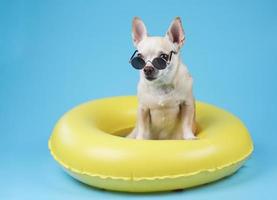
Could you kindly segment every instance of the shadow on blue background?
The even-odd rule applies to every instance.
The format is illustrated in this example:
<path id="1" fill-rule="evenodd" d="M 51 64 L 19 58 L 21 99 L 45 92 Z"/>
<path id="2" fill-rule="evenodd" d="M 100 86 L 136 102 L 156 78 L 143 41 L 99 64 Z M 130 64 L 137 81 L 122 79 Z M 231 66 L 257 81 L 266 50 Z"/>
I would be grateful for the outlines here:
<path id="1" fill-rule="evenodd" d="M 0 154 L 1 158 L 0 173 L 0 199 L 116 199 L 137 198 L 176 199 L 186 198 L 191 200 L 198 199 L 276 199 L 277 170 L 276 165 L 276 132 L 274 128 L 276 120 L 277 83 L 276 79 L 277 69 L 277 36 L 276 16 L 277 4 L 273 1 L 191 1 L 136 1 L 130 2 L 116 1 L 7 1 L 0 1 Z M 215 183 L 179 192 L 137 195 L 131 194 L 110 192 L 85 186 L 65 174 L 50 156 L 47 147 L 47 141 L 55 123 L 62 114 L 72 107 L 89 100 L 102 97 L 135 94 L 139 74 L 129 66 L 128 60 L 134 49 L 131 42 L 130 31 L 132 16 L 142 16 L 151 35 L 164 35 L 172 19 L 176 16 L 182 17 L 187 40 L 182 52 L 183 60 L 188 66 L 195 82 L 194 89 L 196 98 L 227 109 L 242 119 L 251 133 L 255 144 L 255 152 L 244 168 L 233 176 Z"/>

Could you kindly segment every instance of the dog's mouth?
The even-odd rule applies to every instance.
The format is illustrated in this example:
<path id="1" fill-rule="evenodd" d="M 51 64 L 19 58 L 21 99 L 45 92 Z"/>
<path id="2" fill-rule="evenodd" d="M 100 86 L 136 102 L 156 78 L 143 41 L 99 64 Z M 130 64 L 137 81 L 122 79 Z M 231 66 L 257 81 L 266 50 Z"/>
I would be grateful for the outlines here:
<path id="1" fill-rule="evenodd" d="M 145 76 L 145 77 L 148 81 L 152 81 L 156 79 L 156 77 L 150 76 Z"/>

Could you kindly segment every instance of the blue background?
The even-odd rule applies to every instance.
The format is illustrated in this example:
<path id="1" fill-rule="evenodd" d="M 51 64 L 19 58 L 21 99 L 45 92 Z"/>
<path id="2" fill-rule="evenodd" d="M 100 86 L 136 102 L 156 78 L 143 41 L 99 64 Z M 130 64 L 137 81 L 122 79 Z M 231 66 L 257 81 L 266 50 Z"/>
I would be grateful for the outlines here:
<path id="1" fill-rule="evenodd" d="M 26 1 L 2 1 L 0 3 L 0 154 L 0 199 L 80 199 L 117 199 L 140 198 L 167 199 L 226 199 L 276 199 L 277 195 L 276 187 L 277 181 L 276 157 L 277 151 L 276 145 L 277 135 L 275 130 L 276 120 L 277 83 L 276 78 L 277 70 L 277 6 L 276 1 L 198 1 L 131 1 Z M 76 181 L 64 173 L 48 153 L 47 142 L 54 124 L 65 111 L 81 103 L 92 99 L 110 96 L 135 94 L 139 74 L 129 66 L 128 60 L 134 50 L 131 40 L 131 19 L 136 15 L 140 16 L 145 22 L 151 35 L 164 35 L 172 19 L 176 16 L 182 17 L 187 40 L 182 52 L 182 56 L 195 80 L 194 91 L 197 99 L 211 103 L 229 110 L 243 120 L 251 133 L 255 144 L 255 151 L 252 157 L 240 171 L 231 177 L 215 183 L 179 192 L 151 194 L 130 194 L 104 191 L 89 187 Z"/>

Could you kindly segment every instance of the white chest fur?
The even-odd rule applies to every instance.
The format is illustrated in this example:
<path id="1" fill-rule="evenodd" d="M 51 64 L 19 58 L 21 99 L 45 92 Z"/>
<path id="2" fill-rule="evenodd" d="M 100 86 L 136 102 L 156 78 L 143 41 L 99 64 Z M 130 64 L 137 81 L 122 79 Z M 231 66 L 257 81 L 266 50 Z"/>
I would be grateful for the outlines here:
<path id="1" fill-rule="evenodd" d="M 161 107 L 172 107 L 177 106 L 186 100 L 188 95 L 187 89 L 184 85 L 176 84 L 178 85 L 170 84 L 166 84 L 164 85 L 152 86 L 146 85 L 142 85 L 140 86 L 138 91 L 138 95 L 140 106 L 151 109 L 155 109 Z"/>

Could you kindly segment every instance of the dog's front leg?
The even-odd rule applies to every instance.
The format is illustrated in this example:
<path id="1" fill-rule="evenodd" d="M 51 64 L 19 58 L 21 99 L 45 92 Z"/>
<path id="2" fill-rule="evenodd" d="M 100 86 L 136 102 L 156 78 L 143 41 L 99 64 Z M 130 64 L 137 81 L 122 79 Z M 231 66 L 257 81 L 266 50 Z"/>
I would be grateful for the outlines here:
<path id="1" fill-rule="evenodd" d="M 136 126 L 133 131 L 132 131 L 130 135 L 126 136 L 129 138 L 140 139 L 150 139 L 150 109 L 148 108 L 139 107 L 138 109 L 137 116 L 137 122 Z"/>
<path id="2" fill-rule="evenodd" d="M 188 140 L 196 139 L 195 132 L 196 132 L 195 113 L 195 104 L 194 100 L 190 102 L 185 102 L 180 105 L 180 110 L 181 118 L 180 116 L 181 122 L 181 124 L 182 138 Z"/>
<path id="3" fill-rule="evenodd" d="M 148 108 L 139 107 L 138 110 L 137 128 L 137 133 L 135 138 L 138 139 L 150 139 L 150 109 Z"/>

